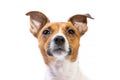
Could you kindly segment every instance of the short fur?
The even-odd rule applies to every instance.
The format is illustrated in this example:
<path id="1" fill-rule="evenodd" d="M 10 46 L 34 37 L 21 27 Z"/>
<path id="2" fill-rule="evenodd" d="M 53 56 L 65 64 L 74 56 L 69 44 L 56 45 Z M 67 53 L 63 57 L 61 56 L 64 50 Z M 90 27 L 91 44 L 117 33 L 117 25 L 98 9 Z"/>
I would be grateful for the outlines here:
<path id="1" fill-rule="evenodd" d="M 81 36 L 83 36 L 88 29 L 87 24 L 87 18 L 89 18 L 94 19 L 89 15 L 91 14 L 87 14 L 83 15 L 79 14 L 73 16 L 69 18 L 68 22 L 50 22 L 50 21 L 43 13 L 36 11 L 32 11 L 25 14 L 30 16 L 30 23 L 31 27 L 30 30 L 33 35 L 38 39 L 38 42 L 39 48 L 43 57 L 44 61 L 48 68 L 48 73 L 46 76 L 46 80 L 83 80 L 81 74 L 79 70 L 78 55 L 78 50 L 80 45 L 79 43 Z M 59 45 L 55 43 L 55 38 L 57 38 L 62 41 L 64 42 L 60 44 Z M 56 48 L 59 47 L 61 48 Z M 59 38 L 60 37 L 62 38 Z"/>

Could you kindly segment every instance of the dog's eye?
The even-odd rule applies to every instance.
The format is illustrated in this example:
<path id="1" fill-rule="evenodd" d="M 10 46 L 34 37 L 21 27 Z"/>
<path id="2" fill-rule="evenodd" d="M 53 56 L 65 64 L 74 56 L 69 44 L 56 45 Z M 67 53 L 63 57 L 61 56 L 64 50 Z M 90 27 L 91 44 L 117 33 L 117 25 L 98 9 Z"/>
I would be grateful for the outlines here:
<path id="1" fill-rule="evenodd" d="M 44 30 L 42 34 L 46 35 L 50 34 L 50 31 L 48 30 Z"/>
<path id="2" fill-rule="evenodd" d="M 69 34 L 73 34 L 71 35 L 75 34 L 75 31 L 73 29 L 69 29 L 67 33 Z"/>

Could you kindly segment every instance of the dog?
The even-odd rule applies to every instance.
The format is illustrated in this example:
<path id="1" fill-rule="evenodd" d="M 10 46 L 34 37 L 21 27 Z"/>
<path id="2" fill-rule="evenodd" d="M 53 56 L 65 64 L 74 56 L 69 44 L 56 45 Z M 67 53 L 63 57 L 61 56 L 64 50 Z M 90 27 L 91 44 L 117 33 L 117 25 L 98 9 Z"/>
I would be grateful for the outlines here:
<path id="1" fill-rule="evenodd" d="M 88 29 L 87 24 L 87 18 L 94 19 L 89 15 L 91 14 L 78 14 L 73 16 L 69 18 L 67 22 L 50 22 L 46 15 L 41 12 L 37 11 L 31 11 L 26 14 L 28 16 L 30 16 L 30 31 L 38 40 L 38 42 L 39 48 L 43 57 L 44 61 L 47 66 L 47 73 L 45 79 L 46 80 L 84 80 L 83 77 L 80 72 L 79 67 L 78 54 L 78 50 L 80 45 L 79 41 L 80 41 L 81 36 L 83 36 Z"/>

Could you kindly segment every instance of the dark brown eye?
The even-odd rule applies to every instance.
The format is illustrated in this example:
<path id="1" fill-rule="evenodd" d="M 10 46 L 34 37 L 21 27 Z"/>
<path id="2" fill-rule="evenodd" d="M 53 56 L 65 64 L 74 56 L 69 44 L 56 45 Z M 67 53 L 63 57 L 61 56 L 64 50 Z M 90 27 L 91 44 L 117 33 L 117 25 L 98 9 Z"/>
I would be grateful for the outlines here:
<path id="1" fill-rule="evenodd" d="M 71 35 L 75 34 L 75 31 L 73 29 L 69 29 L 67 33 L 69 34 L 73 34 Z"/>
<path id="2" fill-rule="evenodd" d="M 44 30 L 42 34 L 45 35 L 51 34 L 50 33 L 50 31 L 48 30 Z"/>

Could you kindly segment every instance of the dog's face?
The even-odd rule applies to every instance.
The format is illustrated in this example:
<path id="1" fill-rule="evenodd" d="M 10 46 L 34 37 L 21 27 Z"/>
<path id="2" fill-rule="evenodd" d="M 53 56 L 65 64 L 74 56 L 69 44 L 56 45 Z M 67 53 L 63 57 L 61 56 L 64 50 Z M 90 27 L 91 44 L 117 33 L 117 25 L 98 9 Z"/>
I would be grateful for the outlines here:
<path id="1" fill-rule="evenodd" d="M 88 29 L 87 24 L 87 17 L 92 19 L 92 18 L 89 14 L 83 15 L 79 15 L 81 14 L 73 16 L 67 21 L 69 22 L 57 22 L 51 23 L 49 20 L 43 13 L 35 11 L 33 11 L 26 14 L 30 16 L 30 22 L 31 26 L 30 30 L 35 37 L 38 38 L 39 46 L 40 50 L 46 64 L 48 64 L 56 60 L 57 59 L 66 59 L 72 62 L 76 61 L 78 53 L 79 43 L 80 38 L 87 30 Z"/>
<path id="2" fill-rule="evenodd" d="M 43 57 L 47 57 L 47 59 L 50 58 L 62 59 L 64 58 L 69 59 L 73 61 L 74 61 L 75 58 L 73 57 L 76 57 L 78 52 L 77 53 L 79 45 L 80 32 L 69 22 L 62 22 L 60 23 L 49 23 L 45 25 L 43 29 L 41 29 L 41 30 L 38 34 L 38 38 L 39 46 L 41 50 L 41 53 L 45 56 Z"/>

